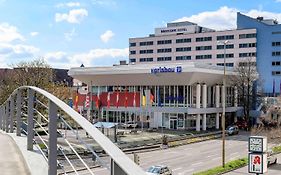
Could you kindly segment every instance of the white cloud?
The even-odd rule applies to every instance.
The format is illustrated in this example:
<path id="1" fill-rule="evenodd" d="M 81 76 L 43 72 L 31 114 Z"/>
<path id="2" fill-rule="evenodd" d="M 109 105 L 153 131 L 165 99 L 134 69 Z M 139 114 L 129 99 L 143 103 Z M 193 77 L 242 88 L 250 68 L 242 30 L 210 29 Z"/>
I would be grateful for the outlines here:
<path id="1" fill-rule="evenodd" d="M 79 53 L 70 55 L 65 52 L 60 51 L 56 52 L 52 52 L 45 54 L 44 58 L 45 58 L 48 63 L 54 67 L 66 68 L 75 67 L 79 67 L 82 63 L 86 66 L 98 66 L 96 65 L 103 66 L 110 66 L 114 63 L 116 63 L 121 59 L 127 58 L 128 56 L 129 49 L 128 48 L 120 49 L 112 48 L 108 48 L 110 49 L 93 49 L 88 52 L 84 53 Z"/>
<path id="2" fill-rule="evenodd" d="M 36 32 L 30 32 L 30 35 L 32 36 L 36 36 L 40 33 Z"/>
<path id="3" fill-rule="evenodd" d="M 75 28 L 74 28 L 69 32 L 65 32 L 64 35 L 65 39 L 69 41 L 71 41 L 73 37 L 77 35 Z"/>
<path id="4" fill-rule="evenodd" d="M 23 36 L 18 32 L 16 27 L 11 25 L 7 23 L 1 23 L 0 26 L 0 42 L 9 42 L 17 40 L 22 41 L 24 41 L 25 40 Z"/>
<path id="5" fill-rule="evenodd" d="M 100 36 L 100 39 L 105 43 L 107 43 L 115 34 L 110 30 L 108 30 Z"/>
<path id="6" fill-rule="evenodd" d="M 241 10 L 234 8 L 230 8 L 226 6 L 224 6 L 215 11 L 207 11 L 199 13 L 200 14 L 193 15 L 189 17 L 183 17 L 179 19 L 175 20 L 175 22 L 184 21 L 188 21 L 196 23 L 202 26 L 218 30 L 233 29 L 237 28 L 236 27 L 236 23 L 237 13 Z M 272 18 L 281 21 L 281 13 L 274 13 L 261 10 L 263 9 L 258 10 L 252 9 L 254 10 L 246 11 L 242 11 L 242 13 L 248 16 L 255 18 L 259 16 L 262 16 L 266 18 Z"/>
<path id="7" fill-rule="evenodd" d="M 92 4 L 94 5 L 105 6 L 115 6 L 118 4 L 113 0 L 92 0 Z"/>
<path id="8" fill-rule="evenodd" d="M 281 0 L 277 0 L 274 2 L 281 2 Z"/>
<path id="9" fill-rule="evenodd" d="M 84 17 L 88 16 L 88 11 L 85 9 L 72 9 L 74 10 L 70 10 L 68 14 L 66 13 L 56 13 L 55 16 L 55 21 L 57 22 L 66 21 L 70 23 L 80 23 L 84 18 Z"/>
<path id="10" fill-rule="evenodd" d="M 70 7 L 80 7 L 80 3 L 78 2 L 70 2 L 66 3 L 60 3 L 56 5 L 57 8 Z"/>

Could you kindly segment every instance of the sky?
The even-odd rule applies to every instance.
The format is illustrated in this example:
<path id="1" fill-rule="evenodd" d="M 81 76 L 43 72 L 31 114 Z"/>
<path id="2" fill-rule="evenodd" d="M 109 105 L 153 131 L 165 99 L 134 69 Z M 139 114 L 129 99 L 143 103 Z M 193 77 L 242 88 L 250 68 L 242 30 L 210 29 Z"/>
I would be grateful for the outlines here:
<path id="1" fill-rule="evenodd" d="M 83 63 L 86 67 L 95 66 L 110 66 L 119 62 L 119 60 L 128 60 L 129 44 L 128 40 L 132 37 L 144 37 L 154 33 L 154 28 L 159 27 L 165 27 L 167 22 L 180 21 L 191 21 L 205 27 L 212 28 L 217 30 L 236 29 L 236 13 L 239 12 L 252 17 L 265 16 L 263 17 L 276 19 L 281 22 L 281 0 L 185 0 L 76 0 L 62 0 L 58 1 L 54 0 L 0 0 L 0 67 L 5 68 L 10 67 L 22 61 L 30 61 L 41 58 L 54 68 L 65 68 L 78 67 Z"/>

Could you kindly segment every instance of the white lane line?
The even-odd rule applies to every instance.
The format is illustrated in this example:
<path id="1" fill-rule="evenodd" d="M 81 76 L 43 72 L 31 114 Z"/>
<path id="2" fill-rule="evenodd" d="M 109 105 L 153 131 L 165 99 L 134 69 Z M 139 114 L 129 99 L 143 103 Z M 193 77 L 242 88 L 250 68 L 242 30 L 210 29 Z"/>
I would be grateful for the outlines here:
<path id="1" fill-rule="evenodd" d="M 237 152 L 233 153 L 229 154 L 231 155 L 240 154 Z"/>
<path id="2" fill-rule="evenodd" d="M 203 164 L 203 162 L 199 162 L 191 164 L 191 166 L 197 166 L 201 164 Z"/>
<path id="3" fill-rule="evenodd" d="M 211 154 L 213 155 L 208 155 L 207 158 L 214 157 L 215 156 L 216 157 L 220 155 L 217 154 Z"/>
<path id="4" fill-rule="evenodd" d="M 171 170 L 174 171 L 181 170 L 182 168 L 183 167 L 179 167 Z"/>

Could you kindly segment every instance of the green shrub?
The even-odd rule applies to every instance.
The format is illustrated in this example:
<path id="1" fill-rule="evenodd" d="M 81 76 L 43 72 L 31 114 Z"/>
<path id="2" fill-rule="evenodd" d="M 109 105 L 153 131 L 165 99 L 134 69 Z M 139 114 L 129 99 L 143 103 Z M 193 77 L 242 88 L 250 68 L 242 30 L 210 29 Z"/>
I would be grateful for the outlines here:
<path id="1" fill-rule="evenodd" d="M 220 174 L 224 172 L 228 172 L 228 171 L 236 169 L 244 166 L 247 165 L 248 161 L 248 159 L 246 158 L 242 158 L 240 159 L 231 161 L 227 163 L 226 163 L 224 168 L 221 166 L 210 169 L 202 172 L 195 173 L 192 175 L 216 175 Z"/>

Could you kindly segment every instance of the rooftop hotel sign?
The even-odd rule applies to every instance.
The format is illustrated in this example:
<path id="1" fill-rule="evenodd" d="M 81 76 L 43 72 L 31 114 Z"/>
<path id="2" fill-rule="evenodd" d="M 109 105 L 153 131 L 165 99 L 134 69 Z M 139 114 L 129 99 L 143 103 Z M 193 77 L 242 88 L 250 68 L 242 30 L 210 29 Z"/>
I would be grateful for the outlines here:
<path id="1" fill-rule="evenodd" d="M 152 68 L 151 71 L 152 74 L 163 73 L 180 73 L 182 72 L 182 68 L 181 66 L 171 67 L 164 67 L 166 66 L 162 67 Z"/>

